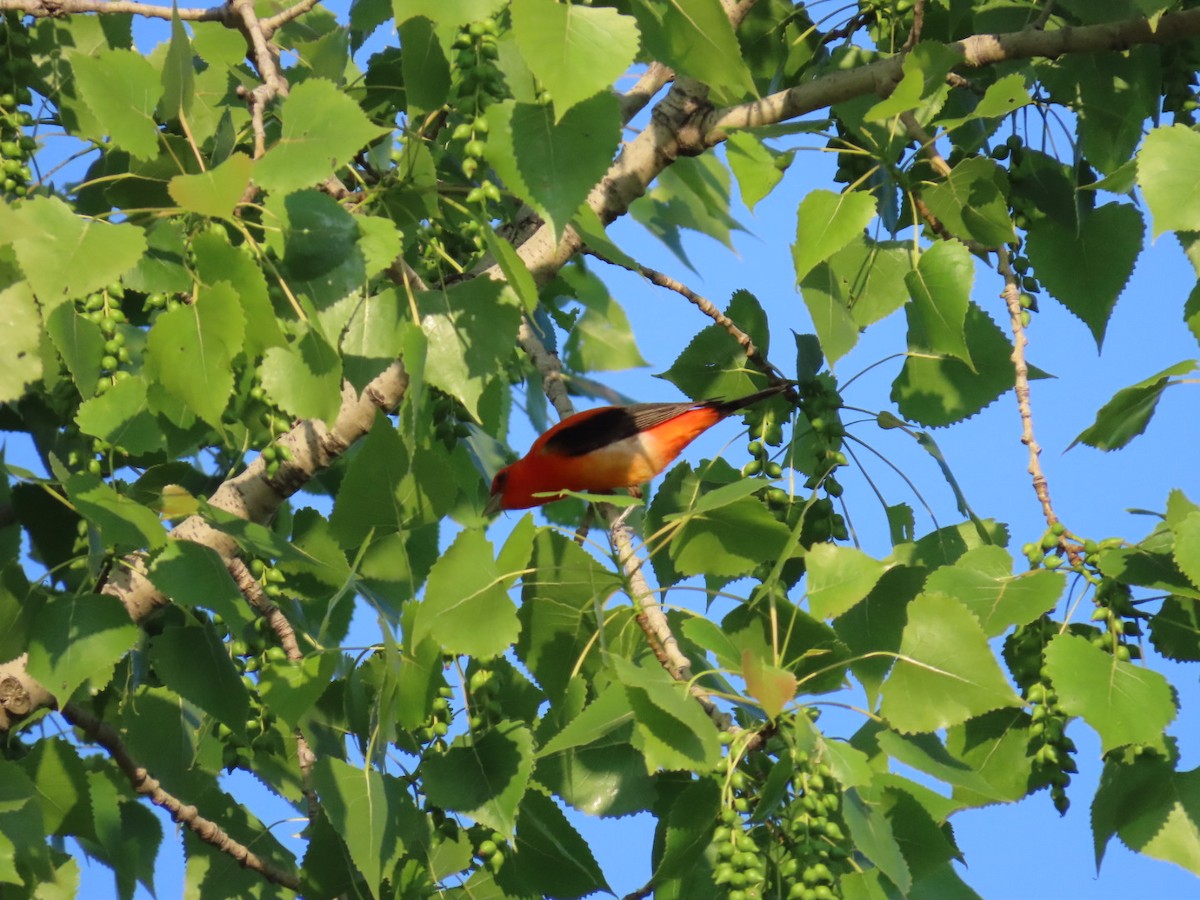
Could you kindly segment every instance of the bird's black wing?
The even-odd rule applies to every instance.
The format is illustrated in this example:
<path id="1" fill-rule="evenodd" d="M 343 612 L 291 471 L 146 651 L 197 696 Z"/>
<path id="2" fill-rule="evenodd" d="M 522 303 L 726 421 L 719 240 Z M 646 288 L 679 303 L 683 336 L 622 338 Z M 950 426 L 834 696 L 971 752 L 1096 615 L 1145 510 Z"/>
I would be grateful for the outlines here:
<path id="1" fill-rule="evenodd" d="M 674 417 L 695 405 L 691 403 L 648 403 L 604 408 L 549 437 L 541 451 L 571 457 L 581 456 L 642 432 Z"/>

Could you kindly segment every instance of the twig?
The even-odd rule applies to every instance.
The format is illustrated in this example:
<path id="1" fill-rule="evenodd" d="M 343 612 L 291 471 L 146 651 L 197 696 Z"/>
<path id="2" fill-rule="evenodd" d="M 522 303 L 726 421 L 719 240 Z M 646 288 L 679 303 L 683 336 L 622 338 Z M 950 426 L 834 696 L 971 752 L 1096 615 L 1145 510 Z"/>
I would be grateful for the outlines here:
<path id="1" fill-rule="evenodd" d="M 247 101 L 251 112 L 253 133 L 255 137 L 254 159 L 260 159 L 266 152 L 266 141 L 264 119 L 264 111 L 267 105 L 279 96 L 286 96 L 288 89 L 287 83 L 280 73 L 274 55 L 255 10 L 253 0 L 229 0 L 229 5 L 249 43 L 262 84 L 250 90 L 240 86 L 237 93 Z M 246 189 L 252 196 L 256 189 L 251 185 Z"/>
<path id="2" fill-rule="evenodd" d="M 276 604 L 266 595 L 258 581 L 239 557 L 233 557 L 226 560 L 226 566 L 243 596 L 263 617 L 276 635 L 290 662 L 299 663 L 303 658 L 292 625 Z M 310 819 L 315 819 L 319 810 L 318 799 L 311 783 L 312 768 L 317 759 L 301 729 L 297 727 L 294 732 L 297 745 L 298 764 L 301 772 L 303 787 Z"/>
<path id="3" fill-rule="evenodd" d="M 1056 4 L 1056 0 L 1046 0 L 1045 6 L 1040 13 L 1037 19 L 1035 20 L 1027 27 L 1033 30 L 1043 30 L 1054 10 Z"/>
<path id="4" fill-rule="evenodd" d="M 67 703 L 60 712 L 66 720 L 81 730 L 88 739 L 104 747 L 128 779 L 134 790 L 168 812 L 175 822 L 189 829 L 203 841 L 216 849 L 233 857 L 239 864 L 260 874 L 269 881 L 300 893 L 302 886 L 296 875 L 280 871 L 224 832 L 216 823 L 201 816 L 196 807 L 183 804 L 178 798 L 164 790 L 159 781 L 135 761 L 113 727 L 95 716 L 88 710 L 73 703 Z"/>
<path id="5" fill-rule="evenodd" d="M 900 49 L 901 54 L 908 54 L 919 41 L 923 27 L 923 22 L 925 7 L 925 0 L 915 0 L 913 7 L 913 22 L 905 42 Z"/>
<path id="6" fill-rule="evenodd" d="M 292 6 L 287 8 L 272 16 L 260 20 L 261 28 L 265 38 L 270 39 L 278 28 L 308 12 L 320 2 L 320 0 L 302 0 Z"/>
<path id="7" fill-rule="evenodd" d="M 718 309 L 710 300 L 696 293 L 680 282 L 663 273 L 638 263 L 632 267 L 619 261 L 614 260 L 588 247 L 584 252 L 605 263 L 638 273 L 655 285 L 676 292 L 692 303 L 719 326 L 726 330 L 739 346 L 743 347 L 748 359 L 756 363 L 768 377 L 771 383 L 782 383 L 788 381 L 780 370 L 767 360 L 748 335 Z"/>
<path id="8" fill-rule="evenodd" d="M 1028 343 L 1023 322 L 1018 277 L 1010 265 L 1010 257 L 1007 247 L 1002 246 L 998 251 L 997 269 L 1004 278 L 1005 286 L 1001 295 L 1007 305 L 1013 332 L 1013 350 L 1011 356 L 1015 371 L 1015 391 L 1022 424 L 1021 442 L 1027 446 L 1029 453 L 1029 462 L 1027 470 L 1032 477 L 1033 488 L 1042 507 L 1043 515 L 1049 527 L 1059 521 L 1052 504 L 1047 480 L 1040 464 L 1041 449 L 1035 438 L 1025 349 Z"/>
<path id="9" fill-rule="evenodd" d="M 925 156 L 937 173 L 944 178 L 951 174 L 951 167 L 936 147 L 935 138 L 929 135 L 921 126 L 910 110 L 900 114 L 901 123 L 905 125 L 909 136 L 918 141 L 921 153 Z"/>

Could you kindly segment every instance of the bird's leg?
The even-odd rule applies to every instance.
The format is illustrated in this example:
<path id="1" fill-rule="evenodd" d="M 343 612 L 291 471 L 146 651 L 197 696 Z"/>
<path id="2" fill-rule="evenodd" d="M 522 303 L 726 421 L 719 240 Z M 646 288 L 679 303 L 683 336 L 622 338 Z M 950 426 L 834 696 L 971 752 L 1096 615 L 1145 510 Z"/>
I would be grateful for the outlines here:
<path id="1" fill-rule="evenodd" d="M 612 528 L 620 527 L 634 510 L 635 506 L 627 506 L 624 510 L 613 523 Z M 636 485 L 628 488 L 628 495 L 636 499 L 642 499 L 643 495 L 643 490 L 641 485 Z"/>
<path id="2" fill-rule="evenodd" d="M 594 518 L 595 508 L 594 504 L 589 503 L 577 529 L 574 540 L 578 545 L 582 546 L 590 529 L 590 526 Z"/>

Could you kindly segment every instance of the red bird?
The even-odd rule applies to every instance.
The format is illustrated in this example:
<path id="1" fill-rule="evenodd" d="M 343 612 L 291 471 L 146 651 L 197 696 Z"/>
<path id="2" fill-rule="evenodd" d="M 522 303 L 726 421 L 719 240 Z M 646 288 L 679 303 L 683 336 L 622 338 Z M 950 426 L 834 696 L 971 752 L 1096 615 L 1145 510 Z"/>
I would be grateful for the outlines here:
<path id="1" fill-rule="evenodd" d="M 738 399 L 675 403 L 650 403 L 589 409 L 566 418 L 541 435 L 523 458 L 499 471 L 492 482 L 487 512 L 534 507 L 563 498 L 565 491 L 605 493 L 621 488 L 633 488 L 651 479 L 669 465 L 692 440 L 730 414 L 789 388 L 789 384 L 780 384 Z"/>

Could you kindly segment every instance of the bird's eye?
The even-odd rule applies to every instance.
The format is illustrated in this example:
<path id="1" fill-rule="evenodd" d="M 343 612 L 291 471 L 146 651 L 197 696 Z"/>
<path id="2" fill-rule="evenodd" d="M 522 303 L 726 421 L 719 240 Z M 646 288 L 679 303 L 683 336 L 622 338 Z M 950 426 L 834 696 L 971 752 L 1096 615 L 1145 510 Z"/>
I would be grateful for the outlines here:
<path id="1" fill-rule="evenodd" d="M 503 492 L 508 479 L 508 471 L 505 469 L 497 473 L 492 482 L 490 492 L 491 495 L 496 495 Z"/>

